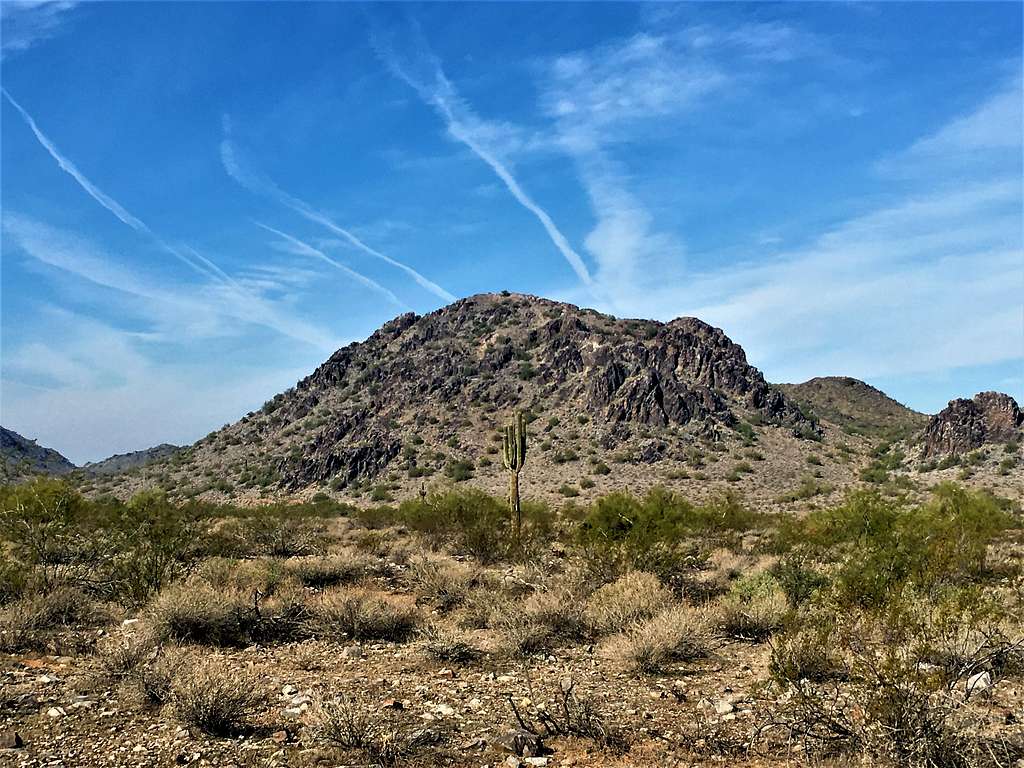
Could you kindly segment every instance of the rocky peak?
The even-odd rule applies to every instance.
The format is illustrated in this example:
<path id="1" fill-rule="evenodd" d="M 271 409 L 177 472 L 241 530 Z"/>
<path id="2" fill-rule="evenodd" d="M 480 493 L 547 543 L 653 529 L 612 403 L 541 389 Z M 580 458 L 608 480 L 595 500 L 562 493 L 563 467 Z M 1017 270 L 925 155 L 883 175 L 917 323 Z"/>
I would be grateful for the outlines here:
<path id="1" fill-rule="evenodd" d="M 977 394 L 971 399 L 960 398 L 950 401 L 946 408 L 931 418 L 924 432 L 924 455 L 929 456 L 966 452 L 980 447 L 986 443 L 1011 441 L 1020 437 L 1024 421 L 1024 416 L 1015 400 L 1007 394 L 989 391 Z"/>

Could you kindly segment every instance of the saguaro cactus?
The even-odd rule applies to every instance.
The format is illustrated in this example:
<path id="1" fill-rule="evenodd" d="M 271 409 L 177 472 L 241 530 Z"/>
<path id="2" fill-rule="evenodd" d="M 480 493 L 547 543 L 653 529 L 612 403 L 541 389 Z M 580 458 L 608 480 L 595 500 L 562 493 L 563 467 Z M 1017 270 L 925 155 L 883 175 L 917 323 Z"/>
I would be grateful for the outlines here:
<path id="1" fill-rule="evenodd" d="M 522 519 L 519 488 L 519 475 L 525 463 L 527 447 L 527 435 L 526 422 L 522 412 L 517 411 L 513 421 L 505 426 L 503 437 L 503 464 L 509 472 L 509 497 L 510 509 L 515 522 L 516 540 L 520 540 Z"/>

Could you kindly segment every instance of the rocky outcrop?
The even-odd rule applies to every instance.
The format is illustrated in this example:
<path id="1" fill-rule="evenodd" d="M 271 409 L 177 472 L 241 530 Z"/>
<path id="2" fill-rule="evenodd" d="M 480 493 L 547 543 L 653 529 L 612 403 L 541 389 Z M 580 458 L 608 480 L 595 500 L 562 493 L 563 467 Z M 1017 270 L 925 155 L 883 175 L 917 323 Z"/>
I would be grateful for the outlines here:
<path id="1" fill-rule="evenodd" d="M 950 401 L 947 407 L 931 418 L 924 432 L 924 455 L 929 457 L 953 453 L 957 454 L 976 449 L 987 443 L 1005 442 L 1020 438 L 1024 420 L 1024 416 L 1015 400 L 1009 395 L 996 392 L 983 392 L 970 399 L 957 399 Z"/>
<path id="2" fill-rule="evenodd" d="M 232 464 L 248 468 L 234 479 L 243 487 L 270 483 L 290 491 L 328 483 L 337 488 L 362 484 L 388 474 L 418 477 L 449 470 L 448 463 L 484 455 L 496 421 L 515 408 L 549 418 L 555 413 L 585 429 L 590 446 L 628 448 L 645 463 L 681 454 L 683 441 L 718 438 L 743 420 L 778 426 L 804 436 L 817 432 L 817 424 L 770 384 L 723 331 L 694 318 L 680 318 L 669 323 L 620 319 L 567 304 L 519 294 L 483 294 L 463 299 L 424 316 L 407 313 L 387 323 L 365 340 L 340 349 L 308 376 L 238 423 L 210 435 L 199 447 L 198 464 L 224 463 L 216 451 L 238 454 Z M 421 449 L 409 444 L 415 438 L 426 442 Z M 571 438 L 583 450 L 583 436 Z"/>

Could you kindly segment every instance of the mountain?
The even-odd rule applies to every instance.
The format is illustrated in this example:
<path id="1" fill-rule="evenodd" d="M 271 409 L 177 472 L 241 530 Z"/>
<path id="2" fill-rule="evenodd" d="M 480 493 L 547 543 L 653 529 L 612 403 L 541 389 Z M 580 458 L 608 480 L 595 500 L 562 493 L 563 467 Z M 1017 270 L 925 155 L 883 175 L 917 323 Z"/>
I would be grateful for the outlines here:
<path id="1" fill-rule="evenodd" d="M 500 458 L 501 428 L 517 409 L 529 419 L 530 444 L 522 481 L 528 497 L 556 502 L 578 497 L 581 503 L 614 490 L 641 492 L 661 484 L 695 499 L 734 488 L 762 510 L 822 502 L 860 482 L 883 482 L 902 472 L 904 487 L 919 487 L 954 476 L 958 469 L 926 469 L 916 441 L 879 457 L 878 440 L 920 433 L 928 420 L 857 380 L 828 378 L 797 385 L 772 386 L 723 331 L 690 316 L 667 322 L 619 318 L 538 297 L 506 293 L 471 296 L 424 316 L 408 313 L 389 321 L 367 339 L 340 349 L 308 376 L 255 411 L 193 444 L 128 471 L 83 478 L 85 491 L 128 496 L 144 488 L 161 487 L 176 497 L 255 503 L 278 497 L 308 498 L 321 493 L 348 500 L 384 502 L 416 496 L 427 484 L 465 482 L 493 494 L 504 494 L 508 482 Z M 1001 471 L 998 458 L 972 468 L 972 480 L 1018 496 L 1019 466 Z"/>
<path id="2" fill-rule="evenodd" d="M 928 416 L 910 409 L 889 397 L 881 391 L 857 379 L 848 377 L 818 377 L 799 384 L 782 384 L 778 387 L 790 398 L 821 419 L 836 425 L 849 434 L 855 434 L 881 439 L 904 439 L 922 430 L 928 422 Z"/>
<path id="3" fill-rule="evenodd" d="M 989 391 L 977 394 L 971 399 L 952 399 L 944 410 L 930 419 L 924 434 L 924 456 L 933 456 L 964 453 L 980 447 L 986 443 L 1005 443 L 1021 440 L 1024 427 L 1024 416 L 1015 400 L 1007 394 Z"/>
<path id="4" fill-rule="evenodd" d="M 86 475 L 96 476 L 116 474 L 145 466 L 155 461 L 169 457 L 179 450 L 179 446 L 164 443 L 147 449 L 121 454 L 117 454 L 97 462 L 88 462 L 80 468 Z"/>
<path id="5" fill-rule="evenodd" d="M 742 451 L 761 438 L 773 446 L 772 457 L 793 465 L 771 482 L 789 488 L 806 468 L 803 453 L 817 449 L 824 429 L 783 392 L 771 386 L 723 331 L 692 317 L 667 322 L 623 319 L 537 297 L 505 293 L 473 295 L 427 315 L 405 314 L 385 324 L 368 339 L 340 349 L 311 374 L 255 411 L 167 459 L 154 462 L 119 493 L 156 483 L 194 493 L 224 493 L 238 497 L 327 491 L 401 496 L 413 494 L 434 474 L 456 480 L 472 475 L 477 485 L 499 491 L 505 483 L 498 453 L 499 427 L 519 408 L 531 419 L 531 449 L 525 474 L 541 483 L 543 494 L 570 493 L 652 483 L 655 468 L 678 479 L 735 475 Z M 743 468 L 738 483 L 768 467 L 759 456 L 754 469 Z M 736 456 L 718 456 L 735 447 Z"/>
<path id="6" fill-rule="evenodd" d="M 38 474 L 55 475 L 66 474 L 74 470 L 75 465 L 58 452 L 52 449 L 40 446 L 33 440 L 26 438 L 11 430 L 0 427 L 0 456 L 2 456 L 2 475 L 0 481 L 7 482 L 24 479 Z"/>

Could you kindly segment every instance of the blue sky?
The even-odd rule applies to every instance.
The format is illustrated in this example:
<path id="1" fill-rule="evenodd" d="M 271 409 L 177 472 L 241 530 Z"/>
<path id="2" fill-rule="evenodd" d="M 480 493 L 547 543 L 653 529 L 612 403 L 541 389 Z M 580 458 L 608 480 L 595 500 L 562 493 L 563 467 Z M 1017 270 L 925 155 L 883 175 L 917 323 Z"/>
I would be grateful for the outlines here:
<path id="1" fill-rule="evenodd" d="M 998 388 L 1024 400 L 1024 252 L 1022 245 L 1022 4 L 642 4 L 16 3 L 2 4 L 2 423 L 82 461 L 163 442 L 187 443 L 247 412 L 310 371 L 337 347 L 363 337 L 401 311 L 430 312 L 453 297 L 507 289 L 545 295 L 625 316 L 668 318 L 694 314 L 726 330 L 771 381 L 799 381 L 817 375 L 856 375 L 921 411 L 935 412 L 950 398 Z"/>

